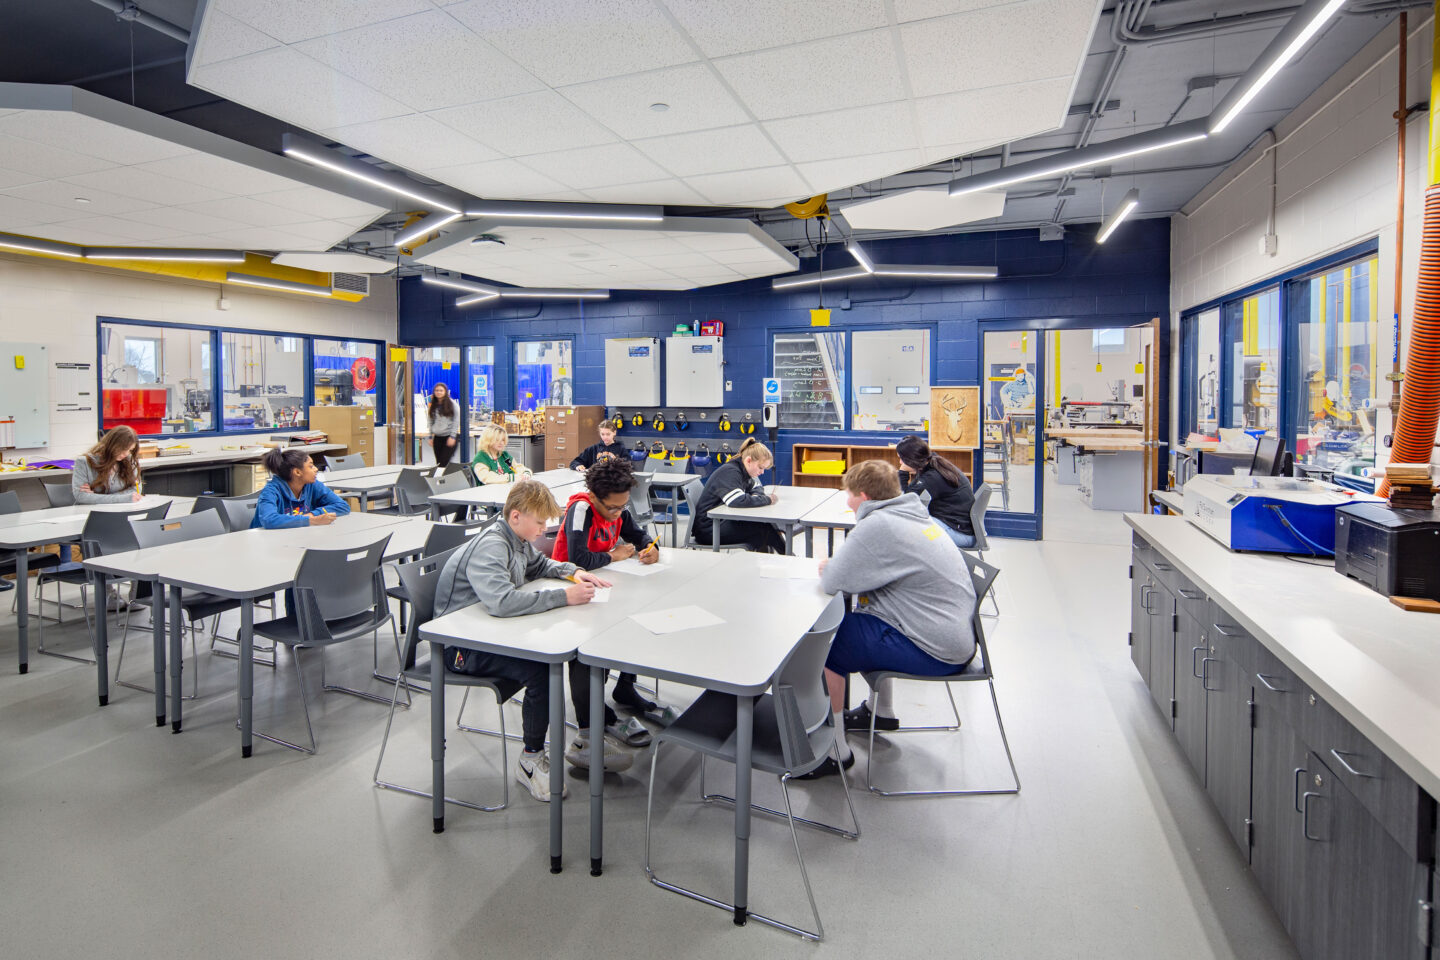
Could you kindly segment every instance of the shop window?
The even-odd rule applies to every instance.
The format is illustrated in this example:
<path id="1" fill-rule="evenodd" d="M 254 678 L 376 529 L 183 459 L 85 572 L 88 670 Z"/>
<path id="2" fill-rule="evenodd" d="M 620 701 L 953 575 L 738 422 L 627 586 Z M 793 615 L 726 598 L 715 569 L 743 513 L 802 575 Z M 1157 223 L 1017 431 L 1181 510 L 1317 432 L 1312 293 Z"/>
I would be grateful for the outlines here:
<path id="1" fill-rule="evenodd" d="M 103 322 L 100 328 L 100 355 L 102 390 L 102 429 L 128 424 L 144 437 L 214 430 L 214 403 L 211 361 L 212 330 Z"/>

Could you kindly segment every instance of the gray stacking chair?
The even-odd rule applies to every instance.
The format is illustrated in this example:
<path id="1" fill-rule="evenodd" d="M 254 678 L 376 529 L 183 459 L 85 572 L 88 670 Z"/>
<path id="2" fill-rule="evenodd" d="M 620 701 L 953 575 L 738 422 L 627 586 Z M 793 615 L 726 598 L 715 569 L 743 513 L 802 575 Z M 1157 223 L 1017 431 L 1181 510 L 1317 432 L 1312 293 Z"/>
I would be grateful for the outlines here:
<path id="1" fill-rule="evenodd" d="M 697 478 L 686 483 L 681 489 L 683 500 L 687 506 L 690 519 L 683 547 L 693 549 L 712 550 L 712 544 L 709 538 L 702 540 L 697 539 L 694 529 L 694 519 L 697 515 L 697 507 L 704 489 L 704 482 Z M 722 544 L 718 548 L 723 551 L 747 549 L 745 544 Z M 719 519 L 712 519 L 713 525 L 723 525 L 724 521 Z M 678 523 L 678 509 L 676 509 L 674 521 Z"/>
<path id="2" fill-rule="evenodd" d="M 755 810 L 785 818 L 790 827 L 798 863 L 815 924 L 814 932 L 750 911 L 748 917 L 816 942 L 823 939 L 823 929 L 799 845 L 796 822 L 804 823 L 848 839 L 858 839 L 860 832 L 843 767 L 840 777 L 854 830 L 794 817 L 788 790 L 791 779 L 813 771 L 831 754 L 839 762 L 829 698 L 824 682 L 823 667 L 844 612 L 844 599 L 837 594 L 776 674 L 770 692 L 756 700 L 754 714 L 752 768 L 778 776 L 785 804 L 784 812 L 753 804 Z M 652 759 L 646 814 L 645 870 L 652 883 L 662 888 L 723 909 L 735 909 L 730 905 L 658 878 L 651 865 L 651 825 L 656 763 L 661 745 L 671 742 L 702 754 L 702 799 L 734 802 L 733 798 L 704 794 L 704 759 L 711 758 L 735 764 L 735 696 L 707 690 L 673 724 L 657 734 Z"/>
<path id="3" fill-rule="evenodd" d="M 985 550 L 990 549 L 985 523 L 985 517 L 994 489 L 987 483 L 981 483 L 974 491 L 974 499 L 970 513 L 972 529 L 976 542 L 974 546 L 969 549 L 977 554 L 983 562 Z M 999 616 L 998 600 L 992 586 L 988 596 L 996 617 Z"/>
<path id="4" fill-rule="evenodd" d="M 979 608 L 984 596 L 992 587 L 999 569 L 963 552 L 976 592 L 976 606 L 971 620 L 978 648 L 972 660 L 956 673 L 943 676 L 920 676 L 891 671 L 880 671 L 863 674 L 867 684 L 873 689 L 881 682 L 897 680 L 945 683 L 957 721 L 957 727 L 903 727 L 886 735 L 939 729 L 958 730 L 959 716 L 950 685 L 959 682 L 981 681 L 988 684 L 999 732 L 1014 782 L 1013 788 L 985 789 L 885 790 L 873 783 L 875 727 L 875 715 L 872 711 L 867 763 L 866 784 L 870 792 L 886 797 L 909 796 L 962 796 L 1019 794 L 1020 782 L 999 709 L 994 686 L 993 669 Z"/>
<path id="5" fill-rule="evenodd" d="M 72 484 L 67 483 L 43 483 L 43 485 L 50 507 L 72 506 L 76 503 Z"/>
<path id="6" fill-rule="evenodd" d="M 214 510 L 205 510 L 200 512 L 169 519 L 144 520 L 131 517 L 130 521 L 139 549 L 217 536 L 226 532 L 221 512 Z M 183 699 L 194 700 L 198 695 L 198 656 L 195 642 L 196 624 L 213 617 L 212 635 L 222 613 L 240 608 L 240 601 L 195 591 L 184 591 L 181 597 L 182 612 L 190 628 L 191 650 L 194 677 L 191 694 Z M 165 617 L 168 611 L 154 608 L 154 597 L 148 583 L 142 583 L 141 588 L 127 611 L 115 673 L 117 684 L 152 693 L 152 688 L 120 679 L 121 668 L 131 625 L 130 612 L 137 607 L 150 607 L 152 617 Z"/>
<path id="7" fill-rule="evenodd" d="M 448 551 L 463 544 L 472 531 L 463 526 L 452 524 L 435 524 L 428 533 L 420 554 L 420 559 L 426 559 Z M 403 577 L 399 584 L 387 588 L 386 595 L 400 601 L 400 629 L 403 633 L 406 629 L 406 607 L 410 599 Z M 394 681 L 395 677 L 376 677 L 390 683 Z M 412 665 L 411 659 L 407 658 L 405 666 Z M 395 564 L 397 571 L 403 564 Z"/>
<path id="8" fill-rule="evenodd" d="M 256 491 L 249 494 L 234 497 L 202 496 L 196 499 L 191 512 L 195 514 L 207 511 L 214 511 L 220 514 L 225 533 L 249 529 L 257 510 L 260 491 Z"/>
<path id="9" fill-rule="evenodd" d="M 367 465 L 362 454 L 349 455 L 332 457 L 327 456 L 327 472 L 365 468 Z"/>
<path id="10" fill-rule="evenodd" d="M 300 649 L 320 648 L 322 691 L 335 691 L 386 704 L 389 698 L 324 682 L 324 648 L 376 632 L 382 625 L 391 624 L 398 659 L 401 655 L 399 639 L 388 606 L 381 566 L 389 535 L 363 547 L 331 549 L 307 549 L 301 559 L 293 589 L 294 607 L 282 617 L 254 625 L 254 633 L 290 648 L 300 689 L 310 743 L 308 748 L 255 730 L 254 736 L 312 755 L 317 749 L 309 713 L 309 700 L 299 656 Z"/>
<path id="11" fill-rule="evenodd" d="M 33 571 L 58 566 L 62 558 L 55 554 L 31 552 L 28 558 L 28 569 Z M 22 512 L 18 494 L 13 491 L 0 492 L 0 514 L 13 514 Z M 16 572 L 15 553 L 9 550 L 0 550 L 0 574 Z M 12 612 L 18 600 L 18 593 L 12 600 Z M 17 589 L 26 589 L 28 585 L 16 584 Z M 40 616 L 37 610 L 36 617 Z"/>
<path id="12" fill-rule="evenodd" d="M 631 514 L 637 525 L 653 536 L 658 535 L 654 529 L 655 515 L 651 500 L 651 481 L 649 477 L 642 477 L 636 476 L 627 509 Z"/>
<path id="13" fill-rule="evenodd" d="M 429 469 L 416 467 L 408 467 L 400 471 L 394 490 L 396 502 L 394 512 L 403 516 L 420 516 L 429 513 L 428 497 L 431 490 L 425 480 Z"/>
<path id="14" fill-rule="evenodd" d="M 473 484 L 465 472 L 461 471 L 433 477 L 425 477 L 424 481 L 428 489 L 427 496 L 454 492 L 471 488 Z M 486 520 L 471 520 L 468 516 L 468 509 L 463 511 L 463 515 L 456 518 L 458 523 L 480 526 L 486 524 Z M 440 510 L 451 510 L 451 507 L 444 507 Z"/>
<path id="15" fill-rule="evenodd" d="M 170 500 L 153 507 L 127 511 L 94 510 L 88 515 L 81 534 L 82 555 L 87 559 L 139 549 L 129 521 L 133 518 L 150 520 L 164 517 L 170 506 Z M 91 574 L 82 564 L 62 563 L 52 569 L 42 571 L 39 576 L 41 583 L 37 586 L 43 591 L 44 582 L 54 582 L 57 586 L 57 604 L 59 600 L 59 585 L 65 583 L 80 586 L 84 598 L 91 582 Z M 89 658 L 73 656 L 46 650 L 44 646 L 44 617 L 39 620 L 37 652 L 62 659 L 91 664 L 96 661 Z M 97 598 L 97 615 L 105 615 L 106 598 Z M 85 606 L 87 625 L 93 638 L 88 602 Z M 118 583 L 119 579 L 111 579 L 110 583 Z"/>
<path id="16" fill-rule="evenodd" d="M 430 681 L 430 665 L 414 666 L 416 649 L 420 646 L 419 627 L 433 618 L 436 586 L 445 564 L 462 545 L 399 567 L 402 584 L 410 597 L 414 613 L 407 631 L 402 658 L 408 665 L 396 679 L 385 731 L 373 777 L 374 786 L 432 799 L 432 792 L 381 779 L 381 770 L 401 686 L 406 686 L 408 692 L 410 683 Z M 489 812 L 505 809 L 510 803 L 509 789 L 508 740 L 521 738 L 506 733 L 503 704 L 520 689 L 520 684 L 510 680 L 447 672 L 443 672 L 446 686 L 464 686 L 467 697 L 472 688 L 489 689 L 495 697 L 500 720 L 499 738 L 503 757 L 501 761 L 502 799 L 498 805 L 486 805 L 447 796 L 445 802 L 466 808 Z M 432 737 L 443 737 L 443 731 L 432 729 Z"/>

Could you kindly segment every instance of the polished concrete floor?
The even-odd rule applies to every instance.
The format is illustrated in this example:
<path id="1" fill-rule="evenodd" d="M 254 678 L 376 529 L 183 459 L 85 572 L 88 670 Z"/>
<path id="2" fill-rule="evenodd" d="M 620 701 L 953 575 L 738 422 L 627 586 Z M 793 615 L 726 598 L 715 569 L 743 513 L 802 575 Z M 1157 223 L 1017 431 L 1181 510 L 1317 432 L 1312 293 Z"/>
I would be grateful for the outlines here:
<path id="1" fill-rule="evenodd" d="M 865 748 L 851 778 L 863 835 L 856 843 L 804 829 L 800 836 L 828 939 L 816 946 L 759 925 L 736 929 L 727 914 L 649 886 L 642 871 L 647 761 L 607 784 L 605 875 L 588 876 L 585 786 L 575 778 L 566 812 L 566 870 L 547 873 L 547 807 L 512 789 L 512 809 L 495 815 L 451 808 L 445 834 L 432 834 L 428 802 L 370 785 L 386 708 L 339 694 L 318 695 L 318 671 L 309 671 L 320 753 L 311 758 L 258 741 L 253 759 L 241 760 L 234 722 L 234 662 L 201 654 L 201 699 L 188 705 L 183 734 L 155 728 L 150 695 L 120 687 L 107 708 L 96 709 L 93 667 L 33 655 L 31 674 L 18 677 L 8 595 L 0 599 L 0 932 L 7 957 L 581 957 L 970 956 L 990 958 L 1291 958 L 1293 950 L 1127 659 L 1127 537 L 1118 515 L 1101 515 L 1084 543 L 1080 531 L 1040 543 L 1001 541 L 988 557 L 1001 566 L 999 619 L 989 619 L 1000 701 L 1024 787 L 1020 796 L 887 800 L 864 794 Z M 730 810 L 698 803 L 699 761 L 672 748 L 660 757 L 654 859 L 661 876 L 727 897 L 732 849 Z M 957 689 L 963 732 L 888 738 L 876 745 L 876 777 L 904 785 L 1003 784 L 1007 772 L 985 689 L 977 684 Z M 753 833 L 752 909 L 808 924 L 809 914 L 786 827 L 757 817 Z M 497 741 L 453 731 L 448 738 L 451 791 L 473 797 L 495 796 L 512 771 L 499 769 Z M 257 669 L 256 726 L 292 739 L 305 736 L 293 669 L 284 655 L 279 670 Z M 427 701 L 398 715 L 385 775 L 423 784 L 428 776 Z M 845 814 L 839 781 L 793 787 L 799 813 L 833 819 Z M 939 687 L 911 685 L 896 696 L 906 721 L 943 720 L 949 708 Z M 358 643 L 331 653 L 331 680 L 365 683 L 372 654 Z M 126 656 L 126 674 L 142 680 L 149 643 L 145 637 Z M 82 645 L 84 627 L 69 626 L 46 634 L 57 649 Z M 778 785 L 757 779 L 757 802 L 778 803 Z M 466 719 L 486 719 L 494 703 L 470 707 Z M 694 693 L 665 685 L 663 696 L 681 702 Z M 711 767 L 712 786 L 732 775 Z"/>

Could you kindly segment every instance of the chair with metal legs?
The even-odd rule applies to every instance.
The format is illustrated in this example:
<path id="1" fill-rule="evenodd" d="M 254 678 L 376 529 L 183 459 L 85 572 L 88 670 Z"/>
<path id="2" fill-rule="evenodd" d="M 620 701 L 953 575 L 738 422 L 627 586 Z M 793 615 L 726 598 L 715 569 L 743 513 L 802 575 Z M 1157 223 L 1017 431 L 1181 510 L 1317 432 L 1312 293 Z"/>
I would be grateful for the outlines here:
<path id="1" fill-rule="evenodd" d="M 844 612 L 843 598 L 836 596 L 773 678 L 772 692 L 755 700 L 752 767 L 778 776 L 785 805 L 784 812 L 753 804 L 754 810 L 784 818 L 789 825 L 797 859 L 816 929 L 808 930 L 750 911 L 748 917 L 816 942 L 823 939 L 823 929 L 800 847 L 796 824 L 801 823 L 853 840 L 861 835 L 844 770 L 839 773 L 854 830 L 794 816 L 789 794 L 789 781 L 815 769 L 830 755 L 839 763 L 829 699 L 822 670 Z M 656 764 L 661 745 L 672 742 L 702 754 L 702 795 L 704 800 L 734 803 L 733 798 L 704 794 L 704 759 L 713 758 L 733 764 L 737 761 L 735 743 L 736 697 L 707 690 L 673 724 L 656 735 L 647 798 L 644 866 L 648 877 L 656 886 L 733 912 L 733 905 L 658 878 L 651 864 L 651 825 Z"/>
<path id="2" fill-rule="evenodd" d="M 164 517 L 170 506 L 170 500 L 152 507 L 135 510 L 94 510 L 88 514 L 81 533 L 82 556 L 86 559 L 138 549 L 138 545 L 129 521 L 133 518 L 151 520 Z M 84 598 L 93 577 L 82 564 L 62 563 L 51 570 L 42 571 L 40 589 L 47 582 L 56 582 L 59 603 L 59 585 L 65 583 L 80 586 Z M 44 617 L 38 617 L 39 626 L 36 652 L 54 657 L 94 665 L 94 659 L 55 652 L 44 648 Z M 96 598 L 96 616 L 106 615 L 107 597 Z M 92 647 L 94 635 L 89 604 L 85 603 L 86 627 L 90 630 Z M 123 581 L 111 580 L 112 584 Z"/>
<path id="3" fill-rule="evenodd" d="M 413 662 L 419 642 L 419 626 L 433 618 L 436 585 L 446 562 L 463 546 L 457 547 L 402 565 L 398 569 L 413 608 L 413 615 L 406 635 L 402 659 L 410 664 L 396 678 L 385 730 L 373 777 L 375 786 L 425 798 L 434 796 L 429 791 L 381 779 L 381 770 L 401 687 L 419 680 L 429 681 L 430 665 L 414 666 Z M 520 689 L 515 681 L 445 671 L 444 678 L 446 686 L 464 686 L 467 697 L 471 689 L 482 688 L 490 690 L 496 698 L 500 729 L 498 733 L 477 731 L 499 737 L 501 742 L 502 800 L 498 805 L 487 805 L 447 796 L 444 802 L 471 809 L 490 812 L 506 809 L 510 804 L 508 752 L 507 740 L 521 738 L 505 732 L 504 703 Z"/>
<path id="4" fill-rule="evenodd" d="M 197 497 L 190 513 L 195 514 L 213 510 L 219 514 L 226 532 L 231 532 L 249 529 L 257 510 L 260 491 L 233 497 L 205 496 Z"/>
<path id="5" fill-rule="evenodd" d="M 977 645 L 976 653 L 968 663 L 956 673 L 943 676 L 923 676 L 890 671 L 879 671 L 863 674 L 867 684 L 874 690 L 879 683 L 897 680 L 945 683 L 956 718 L 956 727 L 902 727 L 886 735 L 936 730 L 958 731 L 960 722 L 950 685 L 959 682 L 984 682 L 988 684 L 998 728 L 1014 784 L 1010 788 L 986 789 L 887 790 L 876 786 L 873 781 L 876 714 L 872 710 L 867 761 L 866 786 L 870 792 L 887 797 L 920 796 L 966 796 L 1019 794 L 1021 787 L 1014 759 L 1003 724 L 994 686 L 993 668 L 979 610 L 980 603 L 993 584 L 1000 570 L 963 551 L 976 593 L 976 607 L 971 619 Z"/>
<path id="6" fill-rule="evenodd" d="M 215 510 L 204 511 L 169 519 L 143 520 L 132 518 L 130 521 L 139 549 L 218 536 L 226 532 L 221 513 Z M 198 652 L 196 646 L 197 624 L 213 617 L 217 626 L 220 614 L 240 607 L 240 601 L 195 591 L 188 591 L 181 594 L 181 609 L 189 627 L 193 670 L 192 693 L 183 699 L 194 700 L 198 695 Z M 130 613 L 135 607 L 151 607 L 151 617 L 166 617 L 165 609 L 156 610 L 150 584 L 142 582 L 127 612 L 115 669 L 116 684 L 153 694 L 153 688 L 120 679 L 131 622 Z"/>
<path id="7" fill-rule="evenodd" d="M 983 562 L 986 549 L 990 549 L 985 522 L 985 517 L 994 489 L 987 483 L 982 483 L 974 489 L 974 498 L 970 513 L 970 517 L 975 544 L 967 549 L 977 554 Z M 993 616 L 999 617 L 998 601 L 992 583 L 988 596 L 994 611 Z"/>
<path id="8" fill-rule="evenodd" d="M 340 692 L 381 703 L 390 703 L 389 698 L 363 691 L 324 683 L 324 648 L 355 639 L 389 624 L 392 628 L 398 664 L 402 662 L 399 638 L 388 606 L 381 564 L 390 536 L 385 537 L 365 546 L 334 549 L 307 549 L 302 556 L 290 596 L 294 598 L 285 616 L 253 625 L 254 634 L 291 648 L 291 658 L 295 665 L 310 744 L 309 748 L 255 730 L 253 735 L 285 747 L 314 755 L 316 748 L 300 654 L 301 649 L 319 648 L 322 691 Z"/>
<path id="9" fill-rule="evenodd" d="M 464 543 L 467 537 L 472 531 L 463 526 L 454 524 L 435 524 L 431 528 L 421 549 L 420 559 L 426 559 L 447 552 Z M 406 632 L 406 611 L 410 598 L 403 577 L 399 583 L 386 589 L 387 596 L 398 601 L 400 606 L 400 632 Z M 378 653 L 374 678 L 393 683 L 396 677 L 378 673 Z M 403 664 L 407 668 L 413 666 L 414 652 L 410 649 Z M 414 685 L 416 690 L 428 691 L 428 683 L 422 677 L 420 682 Z M 397 571 L 402 564 L 392 564 Z"/>
<path id="10" fill-rule="evenodd" d="M 343 456 L 327 457 L 327 472 L 366 468 L 370 465 L 366 463 L 363 453 Z"/>
<path id="11" fill-rule="evenodd" d="M 42 483 L 50 507 L 72 506 L 76 503 L 73 487 L 70 483 Z"/>
<path id="12" fill-rule="evenodd" d="M 32 571 L 57 566 L 60 562 L 60 556 L 55 554 L 31 552 L 27 559 L 28 569 Z M 22 512 L 18 494 L 13 491 L 0 492 L 0 514 L 14 514 Z M 16 570 L 14 551 L 0 551 L 0 574 L 14 574 Z M 17 585 L 17 594 L 12 600 L 12 612 L 18 601 L 18 589 L 27 589 L 26 585 Z M 47 491 L 51 485 L 47 485 Z"/>

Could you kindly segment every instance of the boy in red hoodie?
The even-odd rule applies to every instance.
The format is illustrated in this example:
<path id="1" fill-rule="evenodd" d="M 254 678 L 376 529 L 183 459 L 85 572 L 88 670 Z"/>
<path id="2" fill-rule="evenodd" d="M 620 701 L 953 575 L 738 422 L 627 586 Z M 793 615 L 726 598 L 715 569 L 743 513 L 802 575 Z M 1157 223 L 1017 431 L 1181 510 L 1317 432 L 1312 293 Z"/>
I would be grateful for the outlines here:
<path id="1" fill-rule="evenodd" d="M 659 561 L 659 542 L 644 531 L 626 509 L 635 482 L 630 461 L 616 458 L 596 461 L 584 474 L 585 490 L 569 497 L 552 556 L 555 561 L 573 563 L 581 569 L 593 571 L 612 562 L 636 557 L 644 565 Z M 570 670 L 571 696 L 580 730 L 565 757 L 575 767 L 589 766 L 588 725 L 590 714 L 590 693 L 588 668 L 573 660 Z M 632 716 L 622 725 L 614 711 L 606 705 L 606 740 L 618 747 L 643 747 L 652 740 L 648 729 Z M 635 689 L 636 675 L 621 673 L 614 689 L 613 702 L 641 714 L 658 707 Z M 633 755 L 606 749 L 606 770 L 617 771 L 625 769 L 633 762 Z"/>

